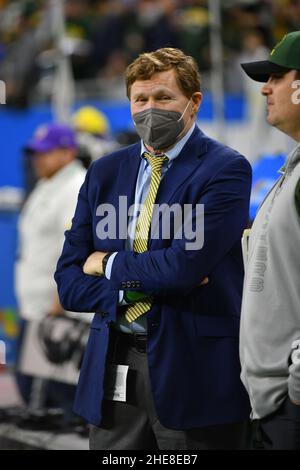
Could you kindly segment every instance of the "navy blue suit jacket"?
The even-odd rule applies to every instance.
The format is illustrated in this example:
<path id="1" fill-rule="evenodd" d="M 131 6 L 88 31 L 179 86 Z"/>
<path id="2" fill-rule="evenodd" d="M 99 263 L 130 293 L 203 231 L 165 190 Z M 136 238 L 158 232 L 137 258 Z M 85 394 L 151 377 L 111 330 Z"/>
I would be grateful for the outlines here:
<path id="1" fill-rule="evenodd" d="M 109 334 L 109 324 L 116 320 L 118 305 L 118 290 L 126 288 L 155 294 L 155 304 L 147 315 L 148 331 L 147 354 L 154 400 L 159 420 L 164 426 L 175 429 L 186 429 L 239 421 L 249 416 L 248 398 L 239 377 L 240 371 L 238 348 L 239 321 L 243 278 L 243 271 L 240 240 L 243 230 L 247 224 L 251 181 L 251 167 L 245 158 L 233 150 L 209 138 L 196 127 L 191 137 L 164 177 L 160 185 L 156 202 L 160 204 L 204 204 L 204 245 L 202 249 L 189 251 L 185 249 L 186 240 L 172 239 L 151 239 L 148 251 L 138 254 L 125 250 L 125 239 L 99 240 L 95 229 L 102 216 L 96 215 L 99 204 L 109 203 L 115 206 L 117 218 L 117 233 L 119 213 L 118 200 L 120 195 L 127 196 L 129 205 L 134 203 L 135 185 L 140 162 L 140 144 L 135 144 L 96 161 L 90 168 L 79 194 L 78 202 L 71 229 L 65 233 L 66 238 L 55 276 L 62 305 L 66 310 L 95 312 L 81 370 L 75 403 L 75 411 L 97 426 L 101 423 L 104 373 Z M 81 269 L 86 259 L 93 251 L 118 252 L 113 264 L 111 279 L 85 275 Z M 205 276 L 210 277 L 207 285 L 199 286 Z"/>

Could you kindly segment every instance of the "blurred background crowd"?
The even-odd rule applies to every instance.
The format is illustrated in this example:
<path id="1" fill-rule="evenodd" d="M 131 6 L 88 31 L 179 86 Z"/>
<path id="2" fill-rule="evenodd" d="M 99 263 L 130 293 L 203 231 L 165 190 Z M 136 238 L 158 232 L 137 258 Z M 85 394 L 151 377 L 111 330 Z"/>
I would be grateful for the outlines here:
<path id="1" fill-rule="evenodd" d="M 65 31 L 62 48 L 71 58 L 72 68 L 78 92 L 82 96 L 94 94 L 103 99 L 125 99 L 123 77 L 125 68 L 139 53 L 156 49 L 167 45 L 181 48 L 197 60 L 206 85 L 209 89 L 209 72 L 211 65 L 210 42 L 209 37 L 210 23 L 208 1 L 204 0 L 65 0 Z M 7 105 L 25 106 L 38 100 L 46 100 L 50 93 L 53 74 L 56 63 L 55 33 L 53 23 L 51 1 L 45 0 L 0 0 L 0 75 L 7 85 Z M 248 56 L 259 57 L 279 39 L 286 32 L 299 29 L 300 23 L 300 2 L 296 0 L 225 0 L 221 2 L 223 56 L 225 75 L 225 91 L 241 93 L 242 75 L 236 65 L 243 58 Z"/>

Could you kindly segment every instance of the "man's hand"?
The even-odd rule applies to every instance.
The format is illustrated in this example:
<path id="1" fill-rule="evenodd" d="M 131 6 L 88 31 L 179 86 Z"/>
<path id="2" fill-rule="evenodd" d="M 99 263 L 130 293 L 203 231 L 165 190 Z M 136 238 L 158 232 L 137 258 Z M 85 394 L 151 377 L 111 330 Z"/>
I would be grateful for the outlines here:
<path id="1" fill-rule="evenodd" d="M 104 275 L 102 268 L 102 261 L 104 257 L 107 253 L 105 252 L 101 252 L 97 251 L 97 252 L 92 253 L 87 259 L 83 267 L 83 272 L 88 275 L 90 275 L 99 276 Z"/>
<path id="2" fill-rule="evenodd" d="M 51 307 L 49 311 L 48 310 L 48 314 L 54 316 L 61 315 L 64 311 L 64 310 L 61 305 L 59 299 L 58 294 L 59 293 L 55 292 L 54 299 Z"/>
<path id="3" fill-rule="evenodd" d="M 290 401 L 295 405 L 296 405 L 300 406 L 300 401 L 298 400 L 294 400 L 290 398 Z"/>
<path id="4" fill-rule="evenodd" d="M 200 286 L 207 285 L 209 282 L 209 278 L 207 277 L 205 277 L 200 284 Z"/>

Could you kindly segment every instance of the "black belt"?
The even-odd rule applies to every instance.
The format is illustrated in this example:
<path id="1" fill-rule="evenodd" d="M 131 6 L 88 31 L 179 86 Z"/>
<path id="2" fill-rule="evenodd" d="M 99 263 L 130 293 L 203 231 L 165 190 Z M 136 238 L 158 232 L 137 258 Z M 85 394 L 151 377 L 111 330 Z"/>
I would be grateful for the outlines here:
<path id="1" fill-rule="evenodd" d="M 146 352 L 147 340 L 147 334 L 141 333 L 124 333 L 118 330 L 114 329 L 115 330 L 112 330 L 115 335 L 130 346 L 135 348 L 138 352 L 144 353 Z"/>

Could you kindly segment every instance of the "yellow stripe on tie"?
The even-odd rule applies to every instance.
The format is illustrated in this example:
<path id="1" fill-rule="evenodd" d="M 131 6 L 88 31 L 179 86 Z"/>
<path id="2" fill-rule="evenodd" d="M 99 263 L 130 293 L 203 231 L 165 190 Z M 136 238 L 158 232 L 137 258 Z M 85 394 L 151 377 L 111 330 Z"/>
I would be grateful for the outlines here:
<path id="1" fill-rule="evenodd" d="M 148 162 L 151 168 L 151 177 L 150 188 L 137 221 L 133 249 L 135 252 L 140 253 L 147 251 L 148 247 L 150 229 L 154 205 L 160 183 L 163 163 L 168 161 L 168 157 L 164 156 L 153 156 L 145 152 L 144 157 Z M 149 297 L 139 302 L 134 303 L 127 308 L 125 315 L 126 320 L 130 323 L 142 315 L 150 310 L 153 303 L 153 297 Z"/>

